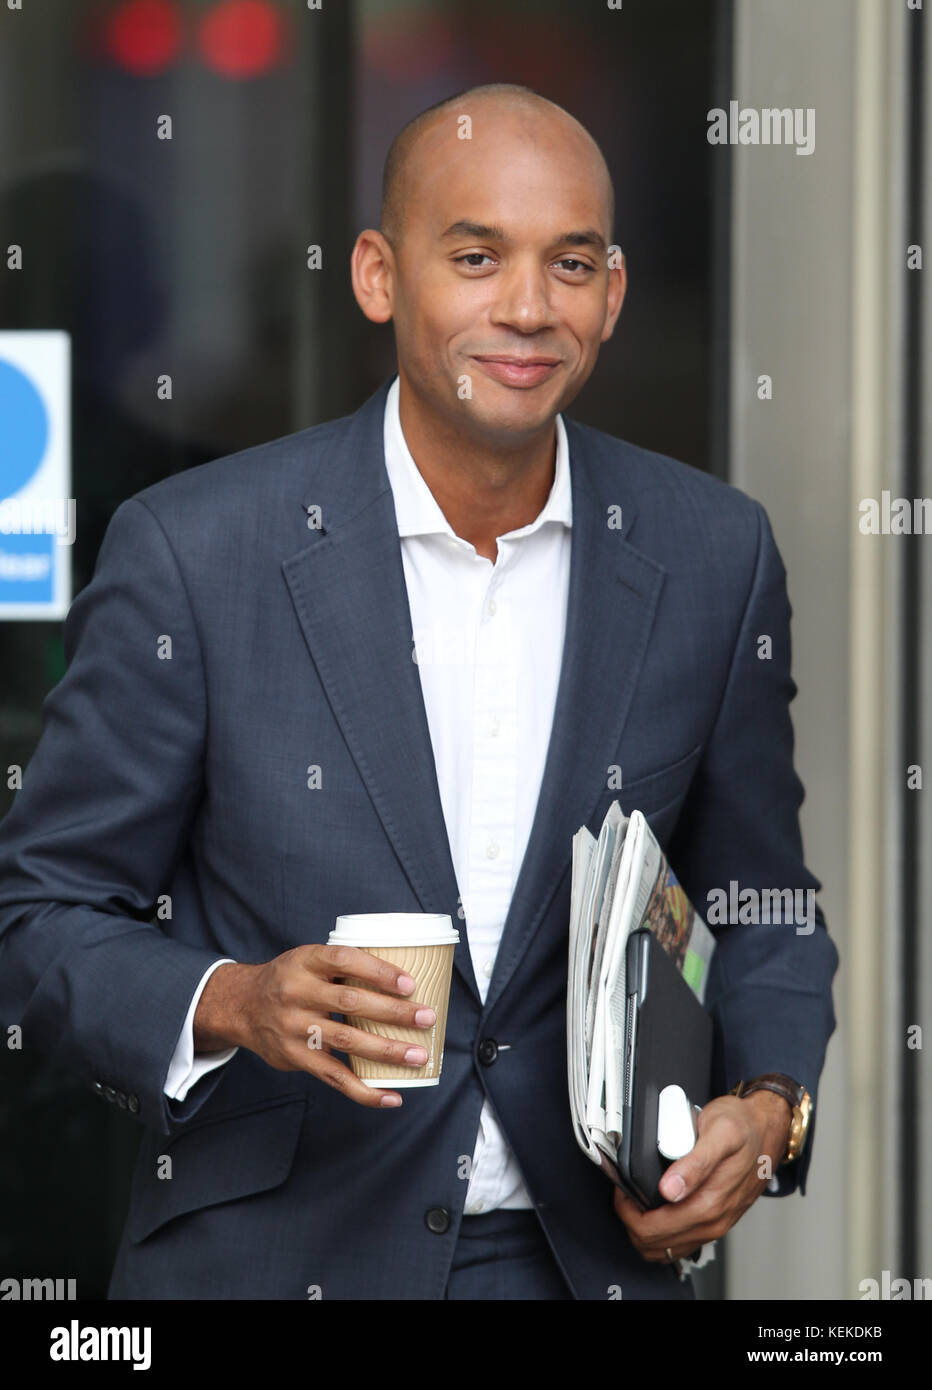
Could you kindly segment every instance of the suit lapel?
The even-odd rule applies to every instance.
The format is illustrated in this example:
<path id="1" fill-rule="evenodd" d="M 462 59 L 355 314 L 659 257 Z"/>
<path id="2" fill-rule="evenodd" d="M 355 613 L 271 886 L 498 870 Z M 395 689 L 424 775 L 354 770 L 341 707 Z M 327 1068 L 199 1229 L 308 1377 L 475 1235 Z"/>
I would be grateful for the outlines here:
<path id="1" fill-rule="evenodd" d="M 424 912 L 449 914 L 461 937 L 454 965 L 477 1000 L 478 994 L 467 941 L 458 913 L 459 899 L 418 669 L 413 657 L 413 634 L 392 493 L 384 463 L 383 420 L 387 381 L 332 439 L 325 436 L 312 463 L 303 506 L 320 505 L 322 530 L 309 533 L 312 542 L 281 566 L 308 649 L 344 737 L 400 863 Z"/>

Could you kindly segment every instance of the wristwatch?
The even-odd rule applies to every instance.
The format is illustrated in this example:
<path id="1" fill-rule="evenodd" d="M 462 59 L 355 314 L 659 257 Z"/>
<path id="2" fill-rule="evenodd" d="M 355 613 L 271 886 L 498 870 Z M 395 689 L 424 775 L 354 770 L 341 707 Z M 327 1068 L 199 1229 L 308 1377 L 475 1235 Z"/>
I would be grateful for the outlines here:
<path id="1" fill-rule="evenodd" d="M 803 1085 L 784 1074 L 770 1073 L 763 1074 L 748 1081 L 742 1081 L 729 1093 L 739 1097 L 745 1097 L 756 1091 L 765 1089 L 770 1090 L 786 1099 L 792 1110 L 792 1120 L 786 1153 L 779 1166 L 784 1166 L 798 1160 L 803 1151 L 808 1134 L 813 1107 L 811 1098 Z"/>

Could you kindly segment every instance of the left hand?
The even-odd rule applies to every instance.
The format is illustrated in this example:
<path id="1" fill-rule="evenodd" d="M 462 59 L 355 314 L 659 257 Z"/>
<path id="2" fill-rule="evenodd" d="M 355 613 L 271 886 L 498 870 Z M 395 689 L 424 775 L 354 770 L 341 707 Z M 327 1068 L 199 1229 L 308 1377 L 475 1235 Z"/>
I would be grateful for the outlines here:
<path id="1" fill-rule="evenodd" d="M 689 1256 L 703 1243 L 720 1238 L 733 1226 L 767 1186 L 767 1179 L 757 1176 L 763 1156 L 768 1156 L 772 1173 L 783 1159 L 788 1140 L 791 1112 L 787 1100 L 765 1089 L 745 1098 L 721 1096 L 705 1105 L 698 1118 L 698 1138 L 693 1151 L 667 1168 L 659 1187 L 668 1204 L 646 1213 L 617 1186 L 614 1190 L 614 1206 L 638 1252 L 648 1261 L 667 1262 L 669 1248 L 675 1260 Z"/>

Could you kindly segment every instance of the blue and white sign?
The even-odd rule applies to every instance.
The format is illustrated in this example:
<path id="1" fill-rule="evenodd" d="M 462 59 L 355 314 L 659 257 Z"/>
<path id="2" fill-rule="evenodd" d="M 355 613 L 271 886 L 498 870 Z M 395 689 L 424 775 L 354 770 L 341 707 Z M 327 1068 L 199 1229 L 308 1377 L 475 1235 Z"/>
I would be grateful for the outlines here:
<path id="1" fill-rule="evenodd" d="M 62 331 L 0 331 L 0 619 L 63 619 L 71 602 L 71 547 L 75 537 L 75 502 L 71 494 L 70 430 L 70 336 Z"/>

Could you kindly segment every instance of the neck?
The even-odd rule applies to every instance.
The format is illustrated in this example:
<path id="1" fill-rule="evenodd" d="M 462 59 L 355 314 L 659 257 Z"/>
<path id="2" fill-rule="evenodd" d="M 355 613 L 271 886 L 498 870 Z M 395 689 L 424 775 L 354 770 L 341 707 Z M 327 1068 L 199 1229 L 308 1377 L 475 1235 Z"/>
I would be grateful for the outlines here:
<path id="1" fill-rule="evenodd" d="M 428 404 L 413 394 L 404 377 L 400 376 L 399 414 L 405 442 L 421 474 L 455 534 L 470 542 L 479 554 L 494 561 L 497 555 L 496 537 L 532 523 L 545 505 L 555 478 L 556 424 L 552 418 L 539 433 L 504 446 L 494 441 L 487 444 L 453 429 L 447 420 L 431 411 Z"/>

